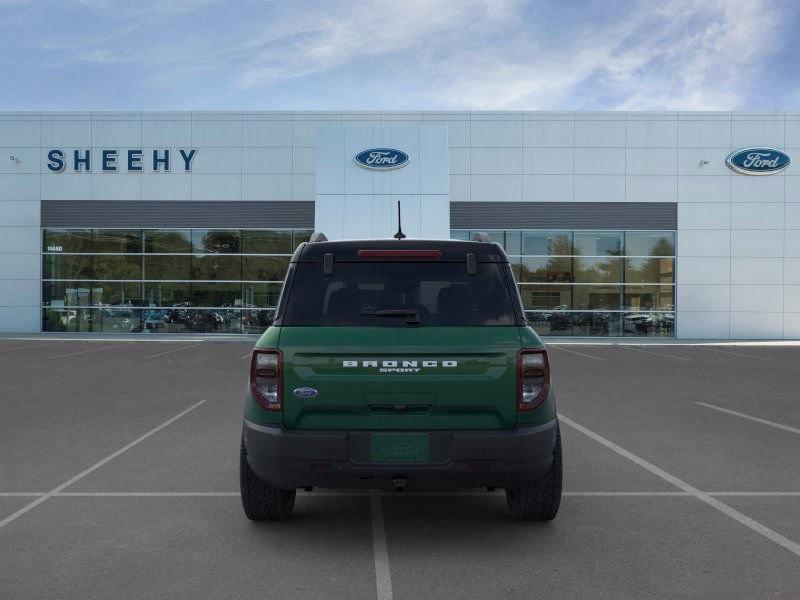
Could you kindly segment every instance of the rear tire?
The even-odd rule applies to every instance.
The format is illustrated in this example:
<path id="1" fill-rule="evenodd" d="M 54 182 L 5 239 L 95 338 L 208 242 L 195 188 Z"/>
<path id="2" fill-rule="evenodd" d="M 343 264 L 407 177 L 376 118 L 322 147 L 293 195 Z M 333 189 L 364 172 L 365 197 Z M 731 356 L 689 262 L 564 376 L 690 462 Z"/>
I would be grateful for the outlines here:
<path id="1" fill-rule="evenodd" d="M 550 467 L 544 477 L 538 481 L 526 487 L 509 489 L 506 490 L 507 501 L 512 517 L 517 520 L 536 521 L 546 521 L 554 519 L 559 509 L 562 491 L 562 448 L 560 434 L 560 430 L 557 430 L 556 443 L 553 454 L 553 460 Z"/>
<path id="2" fill-rule="evenodd" d="M 248 463 L 246 448 L 242 439 L 240 451 L 240 486 L 242 506 L 248 519 L 255 521 L 281 521 L 289 518 L 293 511 L 296 494 L 296 490 L 285 490 L 277 488 L 262 480 L 253 472 Z"/>

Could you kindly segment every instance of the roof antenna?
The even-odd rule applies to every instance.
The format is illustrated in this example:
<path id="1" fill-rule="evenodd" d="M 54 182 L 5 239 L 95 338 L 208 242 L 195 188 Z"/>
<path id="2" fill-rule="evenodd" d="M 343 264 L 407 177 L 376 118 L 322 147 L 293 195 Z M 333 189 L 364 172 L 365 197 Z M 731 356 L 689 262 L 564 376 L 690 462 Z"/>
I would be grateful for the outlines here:
<path id="1" fill-rule="evenodd" d="M 398 199 L 397 203 L 398 221 L 398 229 L 397 233 L 393 237 L 396 239 L 401 240 L 407 237 L 402 231 L 401 218 L 401 213 L 400 202 Z"/>

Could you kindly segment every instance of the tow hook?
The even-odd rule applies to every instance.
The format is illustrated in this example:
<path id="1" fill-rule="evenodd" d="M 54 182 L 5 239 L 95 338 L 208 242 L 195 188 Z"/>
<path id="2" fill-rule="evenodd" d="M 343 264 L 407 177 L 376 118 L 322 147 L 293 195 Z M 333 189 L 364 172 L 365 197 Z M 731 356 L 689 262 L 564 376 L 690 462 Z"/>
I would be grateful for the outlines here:
<path id="1" fill-rule="evenodd" d="M 407 479 L 404 477 L 394 477 L 392 480 L 392 485 L 393 491 L 397 493 L 401 493 L 405 491 L 407 486 Z"/>

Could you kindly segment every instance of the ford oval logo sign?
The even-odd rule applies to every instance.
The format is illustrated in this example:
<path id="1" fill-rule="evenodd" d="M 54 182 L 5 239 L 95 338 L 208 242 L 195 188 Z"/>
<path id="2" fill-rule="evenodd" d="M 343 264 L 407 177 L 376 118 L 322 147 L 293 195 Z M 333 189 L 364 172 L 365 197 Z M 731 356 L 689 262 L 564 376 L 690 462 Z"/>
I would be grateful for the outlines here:
<path id="1" fill-rule="evenodd" d="M 354 161 L 360 166 L 367 169 L 378 170 L 389 170 L 401 168 L 407 164 L 409 160 L 408 154 L 400 150 L 389 148 L 372 148 L 361 151 L 354 156 Z"/>
<path id="2" fill-rule="evenodd" d="M 293 394 L 298 397 L 303 398 L 310 398 L 315 396 L 319 393 L 316 389 L 307 387 L 300 387 L 302 388 L 297 388 L 293 390 Z"/>
<path id="3" fill-rule="evenodd" d="M 739 173 L 749 175 L 766 175 L 776 173 L 785 169 L 790 165 L 791 161 L 790 157 L 782 151 L 776 149 L 756 147 L 757 148 L 746 148 L 735 151 L 728 155 L 726 159 L 726 163 L 729 168 Z"/>

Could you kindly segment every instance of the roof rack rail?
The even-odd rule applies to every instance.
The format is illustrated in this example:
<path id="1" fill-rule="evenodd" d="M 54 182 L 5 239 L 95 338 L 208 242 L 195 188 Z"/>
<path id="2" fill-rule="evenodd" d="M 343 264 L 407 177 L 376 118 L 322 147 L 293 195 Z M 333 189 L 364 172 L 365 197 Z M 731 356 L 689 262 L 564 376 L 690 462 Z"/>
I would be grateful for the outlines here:
<path id="1" fill-rule="evenodd" d="M 483 232 L 475 232 L 472 236 L 471 241 L 482 242 L 490 242 L 492 241 L 490 237 L 487 233 Z"/>
<path id="2" fill-rule="evenodd" d="M 314 232 L 310 237 L 309 239 L 309 243 L 323 242 L 327 242 L 328 240 L 324 233 L 320 232 Z"/>

